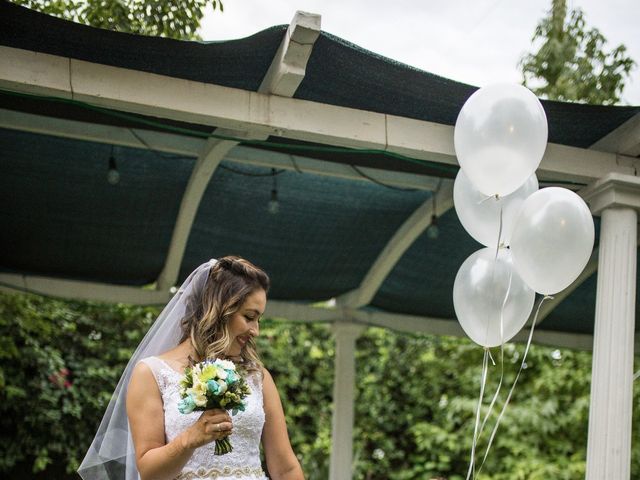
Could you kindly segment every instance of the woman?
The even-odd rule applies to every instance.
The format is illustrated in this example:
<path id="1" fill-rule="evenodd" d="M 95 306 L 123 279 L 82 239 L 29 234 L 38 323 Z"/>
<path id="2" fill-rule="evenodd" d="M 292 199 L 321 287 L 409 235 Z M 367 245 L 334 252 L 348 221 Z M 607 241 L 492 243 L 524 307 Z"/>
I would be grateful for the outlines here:
<path id="1" fill-rule="evenodd" d="M 276 480 L 303 480 L 302 471 L 290 445 L 279 395 L 270 374 L 261 364 L 255 348 L 254 338 L 259 334 L 259 321 L 265 309 L 269 280 L 266 274 L 246 260 L 236 257 L 225 257 L 202 265 L 193 272 L 164 310 L 136 351 L 122 377 L 92 445 L 79 470 L 84 479 L 111 478 L 144 479 L 267 479 L 260 465 L 259 445 L 262 444 L 270 478 Z M 248 408 L 232 417 L 224 409 L 182 414 L 178 412 L 179 384 L 184 368 L 207 358 L 224 358 L 234 361 L 246 377 L 252 393 L 245 399 Z M 220 456 L 213 455 L 215 441 L 228 435 L 234 451 Z"/>

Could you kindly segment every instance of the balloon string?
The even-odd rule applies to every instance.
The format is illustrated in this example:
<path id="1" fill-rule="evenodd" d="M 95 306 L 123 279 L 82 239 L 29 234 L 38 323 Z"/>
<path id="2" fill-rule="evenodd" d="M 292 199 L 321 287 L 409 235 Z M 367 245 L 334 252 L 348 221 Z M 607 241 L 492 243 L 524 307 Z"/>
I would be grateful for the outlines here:
<path id="1" fill-rule="evenodd" d="M 518 381 L 520 374 L 524 368 L 529 349 L 531 345 L 532 339 L 540 309 L 544 301 L 549 299 L 553 299 L 553 296 L 545 295 L 539 302 L 532 324 L 521 364 L 512 386 L 508 394 L 502 409 L 496 421 L 496 423 L 492 432 L 481 464 L 478 470 L 478 474 L 484 465 L 491 447 L 500 423 Z"/>
<path id="2" fill-rule="evenodd" d="M 475 454 L 478 432 L 480 421 L 480 413 L 488 371 L 488 367 L 489 349 L 485 347 L 484 351 L 482 367 L 481 380 L 480 393 L 476 411 L 476 415 L 475 422 L 470 461 L 469 468 L 467 473 L 466 480 L 470 480 L 470 478 L 475 478 Z"/>
<path id="3" fill-rule="evenodd" d="M 481 386 L 480 395 L 476 412 L 476 418 L 472 443 L 472 447 L 471 458 L 467 478 L 475 478 L 475 452 L 477 443 L 491 414 L 501 390 L 504 378 L 504 312 L 509 296 L 512 284 L 512 278 L 513 271 L 511 270 L 509 276 L 508 286 L 503 299 L 500 312 L 500 344 L 501 350 L 500 367 L 501 365 L 500 379 L 495 393 L 490 403 L 488 410 L 483 419 L 480 427 L 478 427 L 480 418 L 480 411 L 485 389 L 488 366 L 487 356 L 495 367 L 495 362 L 492 356 L 489 348 L 485 348 L 485 353 L 483 361 L 483 376 Z M 499 251 L 503 225 L 503 209 L 501 204 L 500 211 L 498 237 L 494 262 L 497 262 Z M 496 195 L 485 198 L 481 203 L 491 198 L 495 198 L 498 202 L 501 199 Z M 487 322 L 487 331 L 489 327 L 489 322 Z M 495 267 L 493 273 L 495 274 Z"/>
<path id="4" fill-rule="evenodd" d="M 485 202 L 490 199 L 494 199 L 499 200 L 500 198 L 501 197 L 497 194 L 493 194 L 495 195 L 489 195 L 487 196 L 483 199 L 476 203 L 479 205 Z"/>
<path id="5" fill-rule="evenodd" d="M 489 357 L 490 360 L 493 366 L 495 366 L 496 365 L 495 360 L 494 360 L 492 355 L 490 349 L 487 349 L 487 350 Z"/>
<path id="6" fill-rule="evenodd" d="M 501 308 L 500 317 L 500 379 L 495 393 L 490 403 L 489 408 L 482 422 L 478 435 L 481 435 L 494 407 L 502 387 L 504 376 L 504 312 L 512 284 L 513 270 L 510 271 L 510 272 L 507 290 L 505 294 Z"/>
<path id="7" fill-rule="evenodd" d="M 476 204 L 480 205 L 488 200 L 493 199 L 500 203 L 499 228 L 498 232 L 498 236 L 496 244 L 496 253 L 495 257 L 497 260 L 499 249 L 501 246 L 502 233 L 503 227 L 503 205 L 501 201 L 503 199 L 498 194 L 487 196 Z"/>
<path id="8" fill-rule="evenodd" d="M 503 226 L 503 207 L 501 203 L 500 207 L 499 222 L 498 239 L 497 237 L 496 248 L 495 259 L 497 260 L 500 247 L 501 247 L 501 241 Z M 499 202 L 499 197 L 495 196 L 498 200 Z M 505 298 L 505 303 L 506 301 L 506 296 Z M 504 308 L 504 304 L 503 302 L 503 306 Z"/>

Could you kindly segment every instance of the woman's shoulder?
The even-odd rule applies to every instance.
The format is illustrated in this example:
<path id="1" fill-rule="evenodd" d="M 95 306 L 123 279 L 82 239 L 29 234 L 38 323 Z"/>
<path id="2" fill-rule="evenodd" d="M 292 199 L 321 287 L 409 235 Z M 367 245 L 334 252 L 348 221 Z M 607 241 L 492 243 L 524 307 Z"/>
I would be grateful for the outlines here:
<path id="1" fill-rule="evenodd" d="M 262 382 L 261 380 L 263 392 L 267 395 L 274 392 L 277 392 L 277 387 L 276 389 L 275 383 L 271 374 L 266 367 L 262 366 L 261 372 Z"/>
<path id="2" fill-rule="evenodd" d="M 273 381 L 271 374 L 267 368 L 263 365 L 262 364 L 260 371 L 261 375 L 263 379 L 267 378 L 272 381 Z"/>
<path id="3" fill-rule="evenodd" d="M 146 359 L 142 359 L 133 368 L 129 382 L 128 389 L 128 395 L 129 397 L 133 396 L 144 395 L 144 392 L 149 391 L 154 389 L 158 389 L 156 377 L 152 366 L 147 363 Z"/>

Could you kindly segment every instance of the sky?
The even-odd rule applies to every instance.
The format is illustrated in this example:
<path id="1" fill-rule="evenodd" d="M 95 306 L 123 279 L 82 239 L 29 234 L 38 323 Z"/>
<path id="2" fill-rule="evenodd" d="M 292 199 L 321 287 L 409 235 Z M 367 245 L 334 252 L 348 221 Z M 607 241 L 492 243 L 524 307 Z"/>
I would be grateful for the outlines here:
<path id="1" fill-rule="evenodd" d="M 500 82 L 521 82 L 521 75 L 517 67 L 519 59 L 531 50 L 531 39 L 536 25 L 550 7 L 550 0 L 251 0 L 224 0 L 224 14 L 209 8 L 202 22 L 201 35 L 204 40 L 225 40 L 245 37 L 274 25 L 289 24 L 297 10 L 321 14 L 321 29 L 376 53 L 441 76 L 476 86 L 483 86 Z M 584 11 L 588 27 L 597 28 L 607 38 L 606 51 L 611 50 L 621 43 L 625 45 L 630 56 L 640 63 L 640 0 L 568 0 L 568 8 L 580 8 Z M 630 74 L 622 98 L 622 104 L 640 106 L 640 64 Z"/>

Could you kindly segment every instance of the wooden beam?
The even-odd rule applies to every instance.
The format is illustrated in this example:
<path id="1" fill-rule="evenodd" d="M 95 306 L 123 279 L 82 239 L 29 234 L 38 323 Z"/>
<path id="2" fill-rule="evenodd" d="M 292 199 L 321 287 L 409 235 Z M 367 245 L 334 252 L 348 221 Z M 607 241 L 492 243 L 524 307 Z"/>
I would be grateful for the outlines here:
<path id="1" fill-rule="evenodd" d="M 21 112 L 5 109 L 0 109 L 0 128 L 71 139 L 133 148 L 148 149 L 149 147 L 154 151 L 179 155 L 198 157 L 207 140 L 169 133 L 83 122 Z"/>
<path id="2" fill-rule="evenodd" d="M 0 290 L 13 293 L 29 293 L 60 298 L 111 303 L 124 303 L 136 305 L 144 305 L 163 306 L 170 300 L 173 294 L 169 290 L 161 291 L 155 289 L 129 286 L 125 286 L 77 280 L 69 280 L 43 276 L 0 273 Z M 285 318 L 302 322 L 329 322 L 336 319 L 339 313 L 334 309 L 313 306 L 309 304 L 274 300 L 268 300 L 266 315 L 272 318 Z"/>
<path id="3" fill-rule="evenodd" d="M 436 192 L 436 207 L 435 212 L 433 197 L 428 199 L 409 216 L 383 249 L 364 277 L 358 288 L 341 296 L 336 299 L 338 304 L 352 308 L 360 307 L 369 304 L 388 275 L 406 251 L 431 223 L 433 214 L 440 216 L 453 207 L 453 181 L 445 180 L 440 190 Z"/>
<path id="4" fill-rule="evenodd" d="M 233 149 L 224 160 L 243 164 L 287 170 L 342 179 L 369 182 L 373 181 L 394 187 L 432 191 L 436 190 L 440 182 L 438 178 L 421 174 L 407 173 L 360 166 L 355 169 L 351 165 L 314 159 L 297 155 L 285 154 L 241 146 Z"/>
<path id="5" fill-rule="evenodd" d="M 156 283 L 158 290 L 165 290 L 177 282 L 180 268 L 197 210 L 203 195 L 215 170 L 231 149 L 237 146 L 240 142 L 210 138 L 199 157 L 192 173 L 181 203 L 165 263 Z M 259 89 L 260 93 L 287 96 L 293 96 L 298 86 L 304 77 L 306 64 L 311 52 L 313 43 L 319 34 L 320 16 L 297 12 L 285 36 Z M 264 133 L 252 134 L 244 129 L 238 132 L 225 129 L 217 129 L 215 133 L 221 136 L 265 140 L 269 137 Z"/>
<path id="6" fill-rule="evenodd" d="M 0 128 L 80 140 L 134 148 L 150 149 L 154 151 L 186 156 L 198 157 L 207 142 L 203 139 L 167 133 L 138 129 L 134 129 L 87 123 L 0 109 Z M 431 191 L 435 190 L 441 181 L 437 178 L 425 175 L 392 171 L 366 167 L 357 167 L 362 174 L 349 165 L 259 149 L 245 146 L 235 146 L 222 160 L 245 165 L 252 165 L 265 168 L 273 168 L 351 180 L 371 181 L 368 177 L 383 184 L 401 188 L 408 188 Z"/>
<path id="7" fill-rule="evenodd" d="M 313 46 L 321 31 L 321 15 L 297 11 L 261 84 L 258 89 L 260 93 L 277 95 L 287 97 L 292 97 L 305 76 L 307 63 L 311 55 Z"/>
<path id="8" fill-rule="evenodd" d="M 5 273 L 0 273 L 0 290 L 11 292 L 33 293 L 39 295 L 86 301 L 96 301 L 110 303 L 124 303 L 136 305 L 165 305 L 172 296 L 169 291 L 158 291 L 153 289 L 137 287 L 116 285 L 78 280 L 71 280 L 35 275 L 25 275 Z"/>
<path id="9" fill-rule="evenodd" d="M 606 152 L 616 153 L 632 157 L 636 157 L 640 156 L 640 113 L 638 113 L 608 134 L 590 146 L 591 149 Z"/>
<path id="10" fill-rule="evenodd" d="M 284 318 L 290 321 L 307 323 L 341 321 L 346 319 L 363 325 L 387 328 L 400 332 L 465 337 L 464 332 L 456 319 L 446 319 L 391 313 L 382 311 L 339 308 L 329 308 L 296 302 L 268 300 L 266 315 L 272 318 Z M 68 280 L 42 276 L 0 273 L 0 291 L 30 293 L 60 298 L 140 305 L 151 305 L 164 306 L 172 296 L 170 292 L 138 287 L 124 286 L 77 280 Z M 557 332 L 540 329 L 536 329 L 533 341 L 538 344 L 576 349 L 592 350 L 592 335 Z M 523 330 L 513 340 L 517 342 L 525 342 L 528 336 L 528 330 Z M 640 353 L 640 333 L 636 333 L 635 340 L 636 352 Z"/>
<path id="11" fill-rule="evenodd" d="M 72 98 L 107 108 L 187 122 L 244 131 L 250 131 L 337 146 L 384 150 L 400 153 L 415 158 L 457 165 L 453 144 L 453 126 L 284 97 L 264 94 L 197 82 L 6 47 L 0 47 L 0 88 L 21 92 L 41 94 L 65 98 Z M 587 183 L 601 177 L 609 171 L 633 175 L 640 160 L 630 157 L 549 143 L 538 173 L 540 180 L 570 180 Z"/>
<path id="12" fill-rule="evenodd" d="M 230 150 L 239 143 L 234 141 L 214 139 L 209 139 L 206 144 L 195 165 L 182 198 L 180 208 L 177 217 L 164 266 L 156 282 L 157 290 L 166 291 L 177 282 L 180 268 L 188 240 L 196 214 L 202 198 L 212 176 L 218 165 Z"/>
<path id="13" fill-rule="evenodd" d="M 349 318 L 356 322 L 371 326 L 376 326 L 407 333 L 420 334 L 445 335 L 459 337 L 467 337 L 457 320 L 426 317 L 367 310 L 357 310 L 349 313 Z M 541 329 L 535 329 L 533 340 L 534 344 L 582 350 L 592 350 L 593 338 L 592 334 L 582 334 L 559 332 Z M 527 341 L 529 334 L 529 329 L 524 329 L 515 336 L 512 342 L 522 343 Z M 640 345 L 640 336 L 636 336 L 636 345 Z"/>

